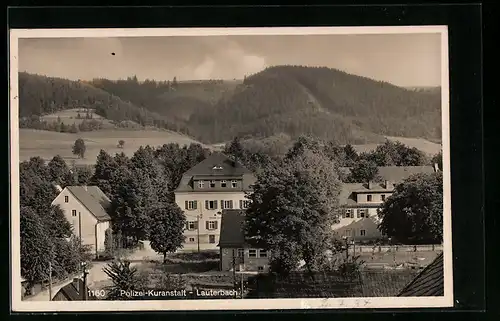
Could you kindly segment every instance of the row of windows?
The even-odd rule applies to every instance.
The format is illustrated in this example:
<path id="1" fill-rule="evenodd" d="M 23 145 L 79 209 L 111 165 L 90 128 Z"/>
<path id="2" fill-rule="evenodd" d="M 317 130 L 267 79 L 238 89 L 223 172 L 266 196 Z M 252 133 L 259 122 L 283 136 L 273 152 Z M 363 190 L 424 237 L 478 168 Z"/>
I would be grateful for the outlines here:
<path id="1" fill-rule="evenodd" d="M 356 212 L 357 218 L 366 218 L 370 217 L 369 212 L 368 214 L 368 209 L 357 209 L 357 214 Z M 355 216 L 353 210 L 354 209 L 344 209 L 342 212 L 342 218 L 355 218 Z"/>
<path id="2" fill-rule="evenodd" d="M 206 221 L 205 224 L 205 228 L 208 230 L 217 230 L 218 228 L 218 221 Z M 197 230 L 198 228 L 198 221 L 190 221 L 186 222 L 186 230 Z"/>
<path id="3" fill-rule="evenodd" d="M 367 196 L 367 202 L 372 202 L 373 200 L 373 195 L 369 194 Z M 380 194 L 380 199 L 383 203 L 386 199 L 386 195 L 384 194 Z"/>
<path id="4" fill-rule="evenodd" d="M 224 188 L 228 187 L 228 182 L 225 180 L 220 180 L 219 183 L 219 187 Z M 238 186 L 238 181 L 236 180 L 231 180 L 229 186 L 232 188 L 237 188 Z M 216 186 L 216 182 L 215 180 L 212 180 L 208 181 L 208 187 L 211 188 L 215 188 Z M 205 186 L 205 181 L 201 180 L 199 181 L 198 182 L 198 187 L 200 188 L 204 188 Z"/>
<path id="5" fill-rule="evenodd" d="M 218 207 L 219 201 L 215 200 L 206 200 L 205 203 L 205 209 L 209 210 L 213 210 L 218 209 Z M 220 200 L 220 208 L 223 209 L 233 209 L 234 207 L 233 200 Z M 196 210 L 198 207 L 198 201 L 194 200 L 192 201 L 185 201 L 185 209 L 188 210 Z M 244 209 L 248 208 L 250 204 L 250 200 L 239 200 L 239 207 L 240 209 Z"/>
<path id="6" fill-rule="evenodd" d="M 268 256 L 268 251 L 265 249 L 248 249 L 248 256 L 246 257 L 253 258 L 267 258 Z M 237 257 L 243 258 L 244 256 L 245 258 L 245 249 L 241 248 L 237 249 Z"/>
<path id="7" fill-rule="evenodd" d="M 366 230 L 362 229 L 359 230 L 359 232 L 358 236 L 355 229 L 346 229 L 344 232 L 344 236 L 349 237 L 362 236 L 366 236 Z"/>
<path id="8" fill-rule="evenodd" d="M 215 244 L 216 242 L 216 236 L 214 235 L 209 235 L 209 243 L 211 244 Z M 195 237 L 189 237 L 188 240 L 189 243 L 194 243 L 196 241 Z"/>

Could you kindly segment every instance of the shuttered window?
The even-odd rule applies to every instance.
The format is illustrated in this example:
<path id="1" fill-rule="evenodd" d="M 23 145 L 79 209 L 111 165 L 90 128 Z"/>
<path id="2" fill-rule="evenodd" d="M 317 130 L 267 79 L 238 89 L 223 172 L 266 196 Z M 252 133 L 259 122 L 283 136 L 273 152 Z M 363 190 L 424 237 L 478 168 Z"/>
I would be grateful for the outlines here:
<path id="1" fill-rule="evenodd" d="M 205 203 L 205 208 L 208 209 L 217 209 L 217 205 L 218 201 L 215 200 L 213 201 L 206 200 Z"/>

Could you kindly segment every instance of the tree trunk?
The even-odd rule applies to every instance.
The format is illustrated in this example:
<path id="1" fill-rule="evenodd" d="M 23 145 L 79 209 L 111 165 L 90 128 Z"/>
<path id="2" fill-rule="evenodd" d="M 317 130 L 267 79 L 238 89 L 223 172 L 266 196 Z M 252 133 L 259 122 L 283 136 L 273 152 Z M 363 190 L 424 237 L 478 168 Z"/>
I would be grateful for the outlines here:
<path id="1" fill-rule="evenodd" d="M 163 255 L 163 263 L 165 264 L 166 263 L 167 253 L 168 252 L 164 252 Z"/>

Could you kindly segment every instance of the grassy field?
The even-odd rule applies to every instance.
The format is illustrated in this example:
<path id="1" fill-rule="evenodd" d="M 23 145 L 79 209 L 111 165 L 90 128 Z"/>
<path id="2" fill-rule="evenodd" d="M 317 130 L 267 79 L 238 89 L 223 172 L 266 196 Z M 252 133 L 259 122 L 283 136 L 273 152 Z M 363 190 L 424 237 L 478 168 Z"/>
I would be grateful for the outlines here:
<path id="1" fill-rule="evenodd" d="M 44 159 L 49 160 L 56 155 L 61 155 L 70 165 L 74 160 L 76 164 L 94 164 L 99 151 L 103 149 L 112 155 L 123 152 L 130 157 L 141 146 L 149 145 L 152 146 L 159 146 L 168 143 L 189 144 L 196 141 L 186 136 L 168 131 L 152 130 L 127 130 L 113 129 L 88 132 L 81 132 L 76 134 L 45 131 L 29 129 L 20 129 L 19 134 L 19 153 L 20 161 L 29 160 L 30 157 L 38 156 Z M 85 141 L 86 149 L 85 159 L 80 159 L 72 154 L 72 147 L 76 139 L 81 138 Z M 122 138 L 125 142 L 124 148 L 117 148 L 118 142 Z"/>
<path id="2" fill-rule="evenodd" d="M 80 109 L 71 109 L 59 111 L 55 113 L 43 116 L 42 117 L 43 120 L 50 122 L 59 120 L 65 124 L 68 125 L 74 124 L 78 125 L 85 120 L 86 113 L 85 109 L 81 108 Z M 109 129 L 116 127 L 112 122 L 106 119 L 101 116 L 96 114 L 91 110 L 92 115 L 92 119 L 102 122 L 102 127 Z M 80 118 L 78 118 L 78 114 L 80 114 Z"/>
<path id="3" fill-rule="evenodd" d="M 402 143 L 411 148 L 415 147 L 426 154 L 432 156 L 440 152 L 441 150 L 441 145 L 438 143 L 432 142 L 428 140 L 421 138 L 417 138 L 397 137 L 387 136 L 386 138 L 391 141 L 398 141 Z M 359 153 L 365 152 L 369 152 L 375 149 L 379 144 L 363 144 L 361 145 L 353 145 L 354 149 Z"/>

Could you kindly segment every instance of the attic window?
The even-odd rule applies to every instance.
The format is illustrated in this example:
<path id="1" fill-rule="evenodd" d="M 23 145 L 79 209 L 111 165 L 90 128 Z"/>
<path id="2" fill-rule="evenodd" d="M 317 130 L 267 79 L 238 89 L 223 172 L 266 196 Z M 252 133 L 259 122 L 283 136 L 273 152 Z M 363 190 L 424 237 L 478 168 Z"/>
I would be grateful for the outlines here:
<path id="1" fill-rule="evenodd" d="M 212 168 L 214 170 L 222 170 L 223 169 L 222 166 L 217 165 Z"/>

